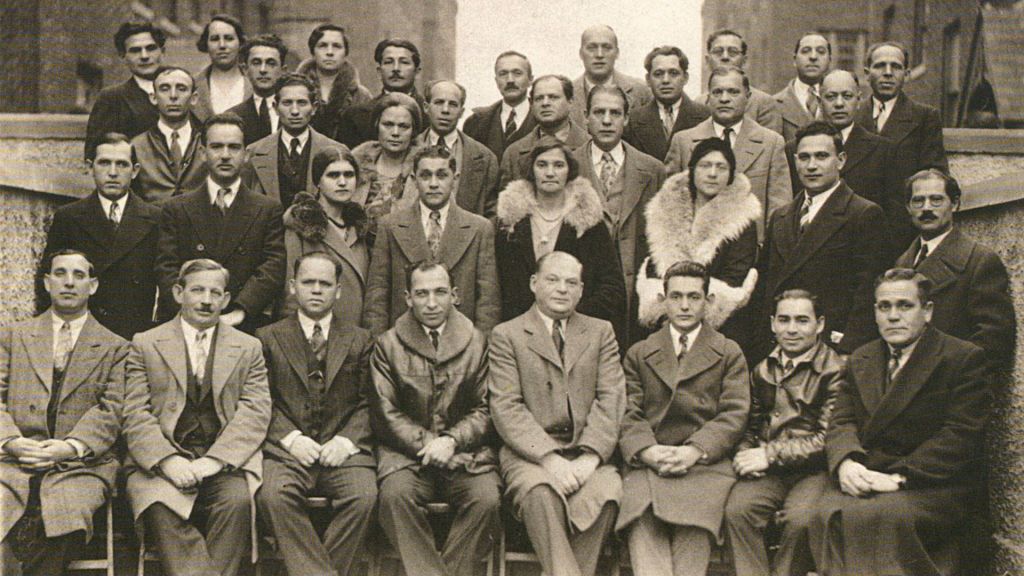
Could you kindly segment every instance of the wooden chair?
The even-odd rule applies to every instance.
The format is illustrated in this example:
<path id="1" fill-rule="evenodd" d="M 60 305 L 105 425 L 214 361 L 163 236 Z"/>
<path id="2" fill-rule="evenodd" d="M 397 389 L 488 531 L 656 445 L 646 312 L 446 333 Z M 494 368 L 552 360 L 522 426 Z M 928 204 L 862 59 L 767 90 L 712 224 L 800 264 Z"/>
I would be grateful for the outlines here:
<path id="1" fill-rule="evenodd" d="M 390 561 L 402 562 L 395 550 L 387 543 L 385 538 L 381 542 L 376 555 L 373 558 L 368 576 L 390 576 L 384 570 L 385 562 Z M 504 548 L 504 529 L 498 531 L 498 541 L 495 545 L 494 550 L 486 559 L 486 576 L 496 576 L 495 567 L 500 564 L 500 558 L 497 554 L 498 550 Z M 428 514 L 435 517 L 443 517 L 448 515 L 450 508 L 447 503 L 428 503 L 427 508 Z M 407 573 L 407 576 L 416 576 L 416 575 Z"/>
<path id="2" fill-rule="evenodd" d="M 102 570 L 106 572 L 107 576 L 115 576 L 115 570 L 114 537 L 113 532 L 113 501 L 116 495 L 112 494 L 108 496 L 104 507 L 105 521 L 105 558 L 101 559 L 87 559 L 72 561 L 67 567 L 66 572 L 85 571 L 98 571 Z"/>

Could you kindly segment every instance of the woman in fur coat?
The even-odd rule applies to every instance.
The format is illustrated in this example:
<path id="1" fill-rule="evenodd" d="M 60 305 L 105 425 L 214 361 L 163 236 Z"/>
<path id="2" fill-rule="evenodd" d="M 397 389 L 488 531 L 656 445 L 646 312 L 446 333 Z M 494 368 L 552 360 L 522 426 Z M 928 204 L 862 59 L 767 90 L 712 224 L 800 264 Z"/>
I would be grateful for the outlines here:
<path id="1" fill-rule="evenodd" d="M 540 140 L 531 153 L 526 178 L 512 182 L 498 195 L 495 250 L 502 297 L 502 319 L 508 320 L 526 312 L 534 302 L 529 280 L 540 257 L 553 251 L 567 252 L 577 258 L 583 265 L 583 296 L 576 309 L 581 313 L 610 321 L 619 335 L 621 327 L 617 325 L 625 310 L 625 287 L 615 248 L 603 219 L 603 207 L 601 199 L 586 177 L 580 177 L 578 164 L 567 147 L 550 137 Z"/>
<path id="2" fill-rule="evenodd" d="M 736 172 L 736 162 L 732 150 L 722 139 L 713 138 L 698 142 L 691 155 L 687 171 L 669 178 L 658 193 L 646 206 L 646 234 L 650 255 L 641 266 L 637 278 L 640 325 L 655 329 L 665 317 L 662 276 L 671 265 L 684 259 L 706 265 L 711 275 L 709 292 L 715 297 L 707 312 L 706 322 L 746 349 L 749 338 L 749 319 L 738 313 L 749 301 L 757 281 L 755 266 L 758 247 L 755 222 L 762 216 L 762 205 L 750 191 L 750 183 L 745 175 Z"/>

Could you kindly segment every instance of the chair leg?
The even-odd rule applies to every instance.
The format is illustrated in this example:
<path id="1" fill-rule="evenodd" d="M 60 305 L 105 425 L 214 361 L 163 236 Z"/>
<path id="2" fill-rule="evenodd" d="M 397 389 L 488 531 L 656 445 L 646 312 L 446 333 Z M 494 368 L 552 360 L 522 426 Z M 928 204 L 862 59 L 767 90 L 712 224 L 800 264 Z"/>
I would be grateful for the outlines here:
<path id="1" fill-rule="evenodd" d="M 136 532 L 138 539 L 139 549 L 137 567 L 137 576 L 144 576 L 145 570 L 145 559 L 146 553 L 144 524 L 138 523 Z"/>
<path id="2" fill-rule="evenodd" d="M 106 572 L 107 576 L 115 576 L 115 563 L 114 542 L 113 519 L 113 495 L 107 497 L 106 512 L 106 555 L 107 561 Z"/>
<path id="3" fill-rule="evenodd" d="M 498 567 L 498 576 L 507 576 L 506 555 L 506 542 L 507 538 L 505 524 L 503 521 L 500 533 L 499 544 L 497 551 Z"/>

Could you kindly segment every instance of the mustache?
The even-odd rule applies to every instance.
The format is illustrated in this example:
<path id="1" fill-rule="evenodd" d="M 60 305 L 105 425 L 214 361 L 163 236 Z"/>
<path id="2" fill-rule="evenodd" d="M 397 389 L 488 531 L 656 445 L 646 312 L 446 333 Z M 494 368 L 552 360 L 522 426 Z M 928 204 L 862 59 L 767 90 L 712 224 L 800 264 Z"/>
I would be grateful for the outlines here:
<path id="1" fill-rule="evenodd" d="M 934 220 L 938 218 L 936 214 L 929 210 L 927 210 L 922 212 L 918 219 L 923 221 L 928 220 Z"/>
<path id="2" fill-rule="evenodd" d="M 399 71 L 396 70 L 391 73 L 390 76 L 391 79 L 399 79 L 403 77 L 403 74 Z"/>
<path id="3" fill-rule="evenodd" d="M 506 89 L 513 89 L 518 88 L 518 85 L 512 82 L 508 82 L 510 83 L 506 84 Z"/>

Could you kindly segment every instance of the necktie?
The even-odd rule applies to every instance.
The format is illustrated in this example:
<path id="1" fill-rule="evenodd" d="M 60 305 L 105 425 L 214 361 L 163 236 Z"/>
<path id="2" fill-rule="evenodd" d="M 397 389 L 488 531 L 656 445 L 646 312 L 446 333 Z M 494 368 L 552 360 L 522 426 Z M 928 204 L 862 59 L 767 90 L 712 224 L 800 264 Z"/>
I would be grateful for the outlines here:
<path id="1" fill-rule="evenodd" d="M 663 106 L 662 109 L 662 116 L 663 126 L 665 133 L 666 137 L 670 136 L 672 132 L 674 126 L 673 113 L 673 106 Z"/>
<path id="2" fill-rule="evenodd" d="M 432 254 L 435 259 L 437 258 L 442 234 L 442 229 L 440 221 L 441 215 L 438 210 L 432 210 L 429 215 L 429 219 L 427 229 L 427 240 Z"/>
<path id="3" fill-rule="evenodd" d="M 203 331 L 201 332 L 197 332 L 195 339 L 196 359 L 196 364 L 193 371 L 196 377 L 197 381 L 201 384 L 205 377 L 205 371 L 208 354 L 205 345 L 207 338 L 207 333 Z"/>
<path id="4" fill-rule="evenodd" d="M 54 369 L 61 373 L 65 370 L 73 348 L 71 340 L 71 328 L 70 323 L 65 321 L 59 330 L 58 335 L 57 345 L 54 356 Z"/>
<path id="5" fill-rule="evenodd" d="M 612 188 L 614 184 L 617 171 L 617 164 L 612 156 L 609 152 L 604 152 L 602 156 L 602 162 L 600 178 L 606 192 Z"/>
<path id="6" fill-rule="evenodd" d="M 269 110 L 269 98 L 263 98 L 260 103 L 258 112 L 259 120 L 259 132 L 261 137 L 269 135 L 271 133 L 272 129 Z"/>
<path id="7" fill-rule="evenodd" d="M 312 350 L 317 359 L 318 362 L 323 362 L 326 355 L 326 342 L 321 325 L 318 321 L 314 326 L 309 342 Z"/>
<path id="8" fill-rule="evenodd" d="M 436 351 L 439 346 L 439 331 L 432 329 L 428 333 L 433 347 Z"/>
<path id="9" fill-rule="evenodd" d="M 817 86 L 811 86 L 808 91 L 805 105 L 812 118 L 818 118 L 819 112 L 819 99 L 817 91 Z"/>
<path id="10" fill-rule="evenodd" d="M 922 242 L 921 247 L 915 260 L 913 268 L 914 266 L 915 270 L 927 257 L 929 252 L 928 245 Z"/>
<path id="11" fill-rule="evenodd" d="M 789 375 L 792 371 L 794 368 L 794 364 L 792 360 L 791 359 L 787 359 L 785 364 L 784 367 L 784 373 L 785 375 Z"/>
<path id="12" fill-rule="evenodd" d="M 180 142 L 180 133 L 175 129 L 171 134 L 170 155 L 173 164 L 176 171 L 180 171 L 183 158 L 183 154 Z"/>
<path id="13" fill-rule="evenodd" d="M 437 145 L 438 148 L 446 152 L 450 152 L 450 149 L 447 144 L 444 138 L 442 137 L 443 138 L 438 138 Z"/>
<path id="14" fill-rule="evenodd" d="M 688 346 L 687 337 L 686 333 L 679 336 L 679 345 L 680 343 L 679 351 L 677 355 L 677 362 L 681 365 L 688 351 Z"/>
<path id="15" fill-rule="evenodd" d="M 555 320 L 552 329 L 552 337 L 554 345 L 558 353 L 560 358 L 564 359 L 564 336 L 562 328 L 561 320 Z"/>
<path id="16" fill-rule="evenodd" d="M 222 188 L 218 190 L 217 195 L 215 202 L 216 206 L 220 211 L 223 216 L 227 212 L 228 206 L 226 200 L 227 195 L 232 191 L 228 188 Z"/>
<path id="17" fill-rule="evenodd" d="M 802 234 L 811 221 L 810 214 L 810 209 L 812 201 L 810 196 L 805 196 L 804 202 L 800 212 L 800 233 Z"/>
<path id="18" fill-rule="evenodd" d="M 880 132 L 883 128 L 885 121 L 883 115 L 886 109 L 886 105 L 885 102 L 880 102 L 875 114 L 873 118 L 875 122 L 876 132 Z"/>
<path id="19" fill-rule="evenodd" d="M 902 349 L 891 349 L 887 369 L 888 367 L 888 377 L 887 382 L 891 384 L 897 374 L 902 353 Z"/>
<path id="20" fill-rule="evenodd" d="M 731 149 L 732 147 L 732 140 L 731 135 L 733 134 L 733 130 L 730 128 L 725 128 L 723 131 L 723 139 L 728 147 Z"/>
<path id="21" fill-rule="evenodd" d="M 505 124 L 504 131 L 504 137 L 507 139 L 517 130 L 516 113 L 514 109 L 512 109 Z"/>
<path id="22" fill-rule="evenodd" d="M 290 145 L 290 160 L 293 162 L 298 162 L 300 153 L 299 148 L 299 142 L 298 138 L 292 138 Z"/>
<path id="23" fill-rule="evenodd" d="M 108 216 L 110 220 L 114 225 L 115 229 L 119 223 L 120 219 L 120 213 L 119 204 L 116 202 L 112 202 L 110 208 Z"/>

